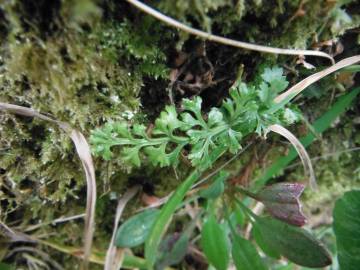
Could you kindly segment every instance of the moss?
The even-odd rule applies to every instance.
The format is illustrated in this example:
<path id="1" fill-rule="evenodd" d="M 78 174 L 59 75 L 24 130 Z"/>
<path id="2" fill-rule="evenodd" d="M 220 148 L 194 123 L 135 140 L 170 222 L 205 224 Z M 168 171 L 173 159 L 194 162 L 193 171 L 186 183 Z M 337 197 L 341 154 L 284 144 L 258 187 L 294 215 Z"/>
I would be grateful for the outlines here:
<path id="1" fill-rule="evenodd" d="M 35 7 L 29 7 L 30 3 L 20 1 L 12 7 L 7 7 L 8 28 L 14 29 L 7 37 L 7 43 L 3 47 L 0 86 L 0 101 L 31 107 L 43 113 L 47 113 L 60 120 L 68 122 L 86 135 L 91 129 L 107 120 L 123 118 L 123 112 L 136 112 L 139 107 L 138 94 L 142 85 L 142 74 L 138 72 L 129 72 L 128 68 L 118 61 L 119 57 L 115 54 L 113 59 L 102 57 L 106 48 L 99 47 L 105 37 L 96 34 L 108 29 L 108 24 L 91 22 L 85 26 L 76 10 L 77 6 L 68 1 L 62 4 L 59 14 L 50 16 L 52 24 L 57 25 L 61 21 L 62 29 L 51 28 L 52 34 L 41 36 L 39 32 L 44 33 L 45 24 L 39 17 L 39 21 L 19 19 L 24 12 L 29 12 L 34 8 L 40 12 L 46 4 L 36 3 Z M 78 159 L 74 154 L 74 148 L 70 139 L 53 125 L 38 120 L 1 113 L 0 146 L 0 158 L 1 170 L 7 172 L 1 176 L 2 187 L 20 188 L 20 194 L 16 194 L 15 200 L 12 193 L 3 198 L 9 201 L 8 212 L 23 208 L 23 222 L 36 218 L 46 221 L 61 214 L 60 210 L 48 211 L 42 206 L 54 204 L 64 207 L 70 204 L 72 200 L 77 200 L 80 212 L 83 207 L 83 197 L 84 178 Z M 33 183 L 29 188 L 21 189 L 25 182 Z M 77 14 L 76 18 L 72 16 L 73 12 Z M 6 220 L 6 212 L 2 219 Z M 99 171 L 100 179 L 103 172 Z M 99 168 L 107 165 L 103 164 Z"/>
<path id="2" fill-rule="evenodd" d="M 146 121 L 139 113 L 140 105 L 138 96 L 143 84 L 143 78 L 165 78 L 168 71 L 165 65 L 166 57 L 157 45 L 165 35 L 160 35 L 161 30 L 169 35 L 169 31 L 158 27 L 146 35 L 143 34 L 154 26 L 154 21 L 144 21 L 138 29 L 129 21 L 109 21 L 105 18 L 100 20 L 101 10 L 91 1 L 60 1 L 56 7 L 48 6 L 43 2 L 15 1 L 13 5 L 8 5 L 1 9 L 1 14 L 7 18 L 3 33 L 5 38 L 1 48 L 0 89 L 0 100 L 32 108 L 69 123 L 87 136 L 91 130 L 109 120 L 127 119 L 131 121 L 135 114 L 137 120 Z M 69 216 L 83 213 L 85 204 L 85 181 L 81 167 L 71 140 L 54 125 L 38 120 L 7 114 L 0 114 L 0 153 L 1 221 L 10 222 L 20 217 L 24 228 L 32 224 L 47 222 L 62 216 Z M 118 198 L 128 186 L 128 175 L 120 159 L 109 162 L 95 160 L 100 198 L 96 217 L 103 222 L 96 232 L 95 245 L 103 250 L 107 247 L 108 240 L 113 224 L 113 212 L 107 208 L 115 209 L 117 201 L 112 199 L 113 195 Z M 81 246 L 83 224 L 76 221 L 60 225 L 56 228 L 57 234 L 51 241 L 71 246 Z M 37 233 L 49 233 L 55 229 L 45 225 Z M 66 269 L 70 269 L 73 264 L 69 259 L 61 258 L 65 260 Z M 169 184 L 167 190 L 174 189 L 176 184 Z M 46 22 L 42 19 L 43 14 L 49 15 Z M 30 16 L 31 12 L 38 14 L 39 18 Z M 163 185 L 159 184 L 158 189 L 163 190 Z M 159 178 L 153 182 L 161 182 Z M 48 9 L 54 10 L 47 13 Z M 161 195 L 168 192 L 162 191 Z"/>

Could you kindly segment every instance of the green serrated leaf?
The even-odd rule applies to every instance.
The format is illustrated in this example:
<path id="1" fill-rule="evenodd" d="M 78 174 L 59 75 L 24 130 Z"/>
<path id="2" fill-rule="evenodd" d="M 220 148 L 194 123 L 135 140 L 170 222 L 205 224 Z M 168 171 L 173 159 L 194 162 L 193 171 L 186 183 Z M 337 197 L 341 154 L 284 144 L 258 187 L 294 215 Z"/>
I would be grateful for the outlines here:
<path id="1" fill-rule="evenodd" d="M 282 120 L 285 124 L 290 125 L 300 120 L 301 118 L 301 114 L 299 112 L 292 110 L 289 108 L 285 108 L 281 116 Z"/>
<path id="2" fill-rule="evenodd" d="M 192 112 L 195 113 L 196 116 L 202 113 L 201 112 L 202 101 L 201 97 L 197 96 L 195 98 L 191 100 L 192 99 L 183 99 L 183 105 L 184 109 Z"/>
<path id="3" fill-rule="evenodd" d="M 122 224 L 119 228 L 116 235 L 115 241 L 115 245 L 119 247 L 125 247 L 129 248 L 134 247 L 140 245 L 144 243 L 150 231 L 150 229 L 158 216 L 160 211 L 156 209 L 149 209 L 134 216 L 129 219 Z"/>
<path id="4" fill-rule="evenodd" d="M 152 147 L 154 146 L 147 147 L 146 146 L 145 151 L 149 158 L 149 161 L 155 166 L 159 164 L 161 168 L 169 165 L 170 163 L 169 157 L 167 156 L 166 151 L 166 143 L 162 144 L 158 147 Z"/>
<path id="5" fill-rule="evenodd" d="M 223 114 L 216 108 L 212 108 L 208 115 L 208 123 L 209 127 L 211 127 L 215 125 L 223 123 Z"/>
<path id="6" fill-rule="evenodd" d="M 201 124 L 200 123 L 200 122 L 193 117 L 190 113 L 182 113 L 181 115 L 183 123 L 184 123 L 181 128 L 184 131 L 188 130 L 193 127 Z"/>
<path id="7" fill-rule="evenodd" d="M 240 82 L 238 86 L 238 90 L 232 91 L 230 94 L 236 104 L 241 104 L 243 98 L 249 96 L 251 93 L 251 88 L 248 87 L 246 83 Z"/>
<path id="8" fill-rule="evenodd" d="M 211 139 L 212 138 L 208 138 L 205 140 L 203 140 L 195 144 L 192 149 L 189 155 L 188 156 L 194 166 L 195 166 L 201 163 L 207 163 L 208 159 L 209 151 L 209 147 Z"/>
<path id="9" fill-rule="evenodd" d="M 168 154 L 167 155 L 168 159 L 170 163 L 171 164 L 175 166 L 177 166 L 179 162 L 179 156 L 181 152 L 181 151 L 186 144 L 184 142 L 183 144 L 179 144 L 173 151 Z"/>
<path id="10" fill-rule="evenodd" d="M 96 144 L 95 148 L 94 146 L 93 148 L 93 152 L 97 155 L 101 155 L 103 159 L 107 160 L 111 160 L 112 156 L 112 153 L 110 149 L 110 145 L 106 144 Z M 92 142 L 94 143 L 96 140 L 95 138 Z"/>
<path id="11" fill-rule="evenodd" d="M 267 84 L 264 82 L 262 82 L 259 86 L 259 88 L 258 95 L 261 101 L 265 103 L 268 103 L 269 101 L 270 94 L 269 93 L 270 90 L 268 84 Z"/>
<path id="12" fill-rule="evenodd" d="M 254 85 L 250 86 L 238 81 L 230 91 L 230 98 L 226 99 L 220 108 L 212 108 L 207 117 L 201 112 L 202 100 L 198 95 L 192 99 L 184 99 L 182 104 L 184 111 L 179 117 L 177 113 L 175 106 L 166 106 L 155 122 L 155 127 L 147 132 L 145 126 L 136 123 L 130 129 L 126 122 L 114 123 L 109 123 L 100 131 L 95 131 L 91 140 L 94 146 L 94 153 L 101 155 L 107 159 L 111 159 L 111 148 L 117 145 L 125 148 L 124 160 L 140 166 L 139 151 L 144 150 L 153 165 L 168 166 L 177 164 L 177 157 L 182 148 L 187 146 L 190 152 L 188 156 L 193 166 L 208 167 L 212 165 L 208 158 L 212 151 L 221 146 L 225 146 L 225 150 L 235 154 L 241 147 L 242 138 L 254 132 L 262 136 L 267 132 L 268 126 L 276 123 L 291 122 L 295 121 L 295 115 L 289 109 L 283 113 L 283 108 L 276 108 L 276 113 L 271 113 L 272 106 L 275 106 L 272 101 L 275 92 L 286 85 L 285 77 L 281 75 L 281 69 L 274 68 L 266 69 L 263 75 L 263 81 L 260 86 Z"/>
<path id="13" fill-rule="evenodd" d="M 146 131 L 146 127 L 144 125 L 140 124 L 134 124 L 133 129 L 133 131 L 134 135 L 135 135 L 146 138 L 147 136 Z"/>
<path id="14" fill-rule="evenodd" d="M 261 258 L 256 249 L 251 242 L 237 235 L 233 235 L 232 256 L 237 270 L 247 270 L 251 269 L 254 270 L 266 270 L 267 268 Z"/>
<path id="15" fill-rule="evenodd" d="M 355 270 L 359 268 L 360 262 L 360 190 L 353 190 L 345 193 L 341 198 L 336 201 L 333 213 L 334 222 L 333 226 L 335 234 L 338 253 L 338 259 L 341 270 Z"/>
<path id="16" fill-rule="evenodd" d="M 129 130 L 127 123 L 123 122 L 118 122 L 114 123 L 110 123 L 106 124 L 105 130 L 107 127 L 113 131 L 115 133 L 119 135 L 124 138 L 132 138 L 132 136 Z"/>
<path id="17" fill-rule="evenodd" d="M 169 135 L 172 134 L 175 129 L 181 127 L 182 123 L 179 119 L 178 121 L 178 117 L 175 106 L 166 106 L 164 111 L 161 112 L 160 117 L 156 119 L 155 124 L 155 128 L 157 128 L 153 131 L 158 134 L 164 133 Z"/>
<path id="18" fill-rule="evenodd" d="M 277 79 L 270 82 L 270 91 L 272 98 L 272 99 L 276 97 L 276 93 L 277 94 L 281 92 L 286 89 L 289 83 L 287 82 L 285 77 L 281 77 L 284 79 Z"/>
<path id="19" fill-rule="evenodd" d="M 139 147 L 125 147 L 122 152 L 122 156 L 124 160 L 130 162 L 136 166 L 139 167 L 141 163 L 139 155 Z"/>
<path id="20" fill-rule="evenodd" d="M 285 79 L 287 78 L 283 76 L 283 72 L 282 68 L 276 67 L 272 67 L 274 68 L 265 68 L 263 73 L 261 75 L 262 79 L 267 82 L 270 83 L 275 80 L 281 79 Z"/>
<path id="21" fill-rule="evenodd" d="M 223 101 L 222 108 L 227 119 L 229 120 L 233 116 L 235 112 L 234 103 L 231 99 L 228 98 Z"/>
<path id="22" fill-rule="evenodd" d="M 222 226 L 221 226 L 216 222 L 215 217 L 211 216 L 204 224 L 202 229 L 201 236 L 201 246 L 210 264 L 212 264 L 216 269 L 221 270 L 227 270 L 229 262 L 229 254 L 230 252 L 228 242 L 229 244 L 227 235 Z"/>
<path id="23" fill-rule="evenodd" d="M 330 265 L 332 262 L 330 254 L 321 242 L 320 242 L 306 230 L 293 226 L 272 218 L 266 217 L 256 217 L 256 225 L 261 233 L 262 238 L 266 245 L 296 264 L 308 267 L 324 267 Z"/>
<path id="24" fill-rule="evenodd" d="M 228 137 L 229 147 L 229 151 L 234 154 L 235 153 L 240 149 L 241 149 L 241 146 L 239 142 L 241 140 L 242 136 L 241 132 L 238 132 L 234 130 L 230 129 L 228 131 Z"/>

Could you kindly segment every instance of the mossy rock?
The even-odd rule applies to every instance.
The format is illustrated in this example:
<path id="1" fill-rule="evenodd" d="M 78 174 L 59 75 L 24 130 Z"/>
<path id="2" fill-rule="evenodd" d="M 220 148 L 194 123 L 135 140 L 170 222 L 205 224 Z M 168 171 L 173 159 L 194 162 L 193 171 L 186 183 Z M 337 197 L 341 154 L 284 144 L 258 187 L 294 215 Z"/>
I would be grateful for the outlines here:
<path id="1" fill-rule="evenodd" d="M 167 90 L 173 52 L 181 49 L 191 53 L 194 38 L 169 27 L 143 14 L 124 1 L 106 0 L 61 0 L 46 1 L 14 0 L 0 6 L 0 101 L 28 107 L 68 123 L 88 137 L 91 131 L 109 121 L 124 120 L 149 124 L 169 101 Z M 42 222 L 48 222 L 61 216 L 72 216 L 83 212 L 85 205 L 85 179 L 71 139 L 54 125 L 43 121 L 1 112 L 0 117 L 0 189 L 1 201 L 0 220 L 11 223 L 20 221 L 23 228 Z M 317 39 L 326 40 L 337 37 L 347 29 L 359 25 L 359 17 L 356 13 L 356 1 L 347 1 L 345 6 L 332 6 L 326 1 L 309 1 L 301 8 L 299 0 L 261 1 L 199 0 L 162 0 L 148 2 L 167 14 L 195 27 L 239 40 L 286 48 L 308 49 Z M 153 193 L 160 197 L 166 195 L 177 187 L 190 168 L 183 164 L 177 170 L 153 168 L 148 164 L 140 169 L 127 167 L 115 156 L 111 162 L 96 158 L 95 163 L 98 188 L 97 223 L 95 246 L 102 250 L 106 249 L 111 233 L 117 200 L 127 187 L 134 184 L 150 185 Z M 214 100 L 207 99 L 209 106 L 215 106 L 226 93 L 237 73 L 240 65 L 244 66 L 244 79 L 249 81 L 262 66 L 276 63 L 294 66 L 294 58 L 280 57 L 242 50 L 207 42 L 208 58 L 214 63 L 219 63 L 218 78 L 229 76 L 229 83 L 219 88 Z M 53 241 L 71 246 L 81 246 L 83 224 L 75 221 L 56 227 L 57 234 Z M 231 168 L 235 175 L 238 167 L 252 158 L 249 152 Z M 56 255 L 64 264 L 65 269 L 71 269 L 72 263 L 69 258 Z M 349 159 L 345 159 L 344 175 L 354 168 Z M 45 225 L 37 232 L 47 234 L 55 229 Z M 125 213 L 125 217 L 131 214 L 131 209 Z M 338 178 L 331 171 L 331 178 Z M 137 201 L 133 209 L 142 203 Z M 228 65 L 220 66 L 229 59 Z M 313 60 L 320 64 L 324 60 Z M 330 171 L 325 167 L 323 173 Z"/>

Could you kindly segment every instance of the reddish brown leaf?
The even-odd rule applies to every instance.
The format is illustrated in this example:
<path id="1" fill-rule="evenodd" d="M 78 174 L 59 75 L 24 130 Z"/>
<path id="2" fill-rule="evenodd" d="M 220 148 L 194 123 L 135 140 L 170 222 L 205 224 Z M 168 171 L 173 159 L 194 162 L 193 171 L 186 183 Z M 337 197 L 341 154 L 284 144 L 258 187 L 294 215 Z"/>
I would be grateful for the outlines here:
<path id="1" fill-rule="evenodd" d="M 305 187 L 303 184 L 297 183 L 279 183 L 266 187 L 257 193 L 254 197 L 265 205 L 269 213 L 276 218 L 293 225 L 298 226 L 302 226 L 306 223 L 306 219 L 301 210 L 301 204 L 299 198 L 303 191 Z"/>

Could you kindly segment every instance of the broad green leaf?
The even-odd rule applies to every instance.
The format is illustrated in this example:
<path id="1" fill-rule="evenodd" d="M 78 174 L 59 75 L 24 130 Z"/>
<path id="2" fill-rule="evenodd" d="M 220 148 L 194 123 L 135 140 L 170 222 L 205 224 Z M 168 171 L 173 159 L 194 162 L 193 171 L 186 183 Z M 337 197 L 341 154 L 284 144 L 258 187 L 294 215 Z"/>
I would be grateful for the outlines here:
<path id="1" fill-rule="evenodd" d="M 147 263 L 149 269 L 153 269 L 157 256 L 158 252 L 158 248 L 161 241 L 165 233 L 174 213 L 176 209 L 181 203 L 186 193 L 197 179 L 199 178 L 201 174 L 199 170 L 195 170 L 192 174 L 190 174 L 187 178 L 176 190 L 161 210 L 156 220 L 152 226 L 150 232 L 149 236 L 146 240 L 145 245 L 145 256 Z"/>
<path id="2" fill-rule="evenodd" d="M 341 270 L 357 270 L 360 266 L 360 190 L 354 190 L 345 193 L 341 198 L 336 201 L 335 207 L 333 213 L 334 221 L 333 226 L 336 238 L 338 253 L 338 258 Z"/>
<path id="3" fill-rule="evenodd" d="M 236 203 L 235 207 L 232 212 L 230 216 L 231 223 L 233 224 L 233 227 L 240 226 L 240 227 L 244 227 L 246 222 L 246 216 L 243 212 Z"/>
<path id="4" fill-rule="evenodd" d="M 160 211 L 156 209 L 149 209 L 134 216 L 129 219 L 121 225 L 117 232 L 115 240 L 115 245 L 119 247 L 134 247 L 144 243 L 148 235 L 149 235 L 150 229 L 158 215 Z"/>
<path id="5" fill-rule="evenodd" d="M 189 243 L 189 237 L 186 233 L 182 233 L 182 234 L 177 233 L 175 234 L 169 235 L 169 236 L 165 238 L 162 244 L 160 249 L 161 251 L 160 259 L 159 260 L 156 264 L 156 269 L 164 269 L 168 266 L 180 263 L 186 255 Z"/>
<path id="6" fill-rule="evenodd" d="M 232 256 L 237 270 L 265 270 L 267 269 L 259 254 L 256 249 L 251 242 L 237 235 L 233 235 L 234 239 L 233 241 L 232 252 Z"/>
<path id="7" fill-rule="evenodd" d="M 209 199 L 214 199 L 221 195 L 224 191 L 224 182 L 229 175 L 227 172 L 223 171 L 221 171 L 215 178 L 214 182 L 206 189 L 200 192 L 199 195 L 204 198 Z"/>
<path id="8" fill-rule="evenodd" d="M 281 255 L 280 254 L 276 249 L 272 248 L 271 243 L 272 242 L 267 242 L 267 240 L 266 236 L 263 236 L 261 231 L 256 223 L 253 224 L 252 232 L 252 236 L 253 236 L 255 241 L 260 248 L 267 256 L 277 259 L 279 259 Z"/>
<path id="9" fill-rule="evenodd" d="M 214 199 L 218 197 L 223 193 L 224 189 L 224 183 L 221 181 L 215 181 L 215 182 L 211 184 L 208 188 L 204 190 L 199 193 L 200 197 L 202 197 L 208 199 Z"/>
<path id="10" fill-rule="evenodd" d="M 228 238 L 226 233 L 222 226 L 216 222 L 215 218 L 212 215 L 204 224 L 202 229 L 201 236 L 201 246 L 205 255 L 210 263 L 218 270 L 227 270 L 229 262 L 229 254 L 230 252 L 228 242 Z"/>
<path id="11" fill-rule="evenodd" d="M 307 231 L 298 227 L 293 226 L 272 218 L 266 217 L 256 217 L 256 225 L 260 232 L 263 240 L 270 247 L 291 261 L 299 265 L 316 268 L 317 267 L 324 267 L 329 265 L 332 263 L 331 256 L 323 244 L 319 241 Z"/>

